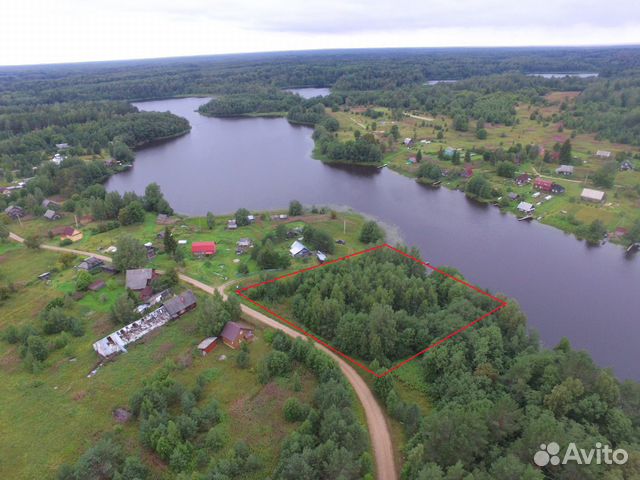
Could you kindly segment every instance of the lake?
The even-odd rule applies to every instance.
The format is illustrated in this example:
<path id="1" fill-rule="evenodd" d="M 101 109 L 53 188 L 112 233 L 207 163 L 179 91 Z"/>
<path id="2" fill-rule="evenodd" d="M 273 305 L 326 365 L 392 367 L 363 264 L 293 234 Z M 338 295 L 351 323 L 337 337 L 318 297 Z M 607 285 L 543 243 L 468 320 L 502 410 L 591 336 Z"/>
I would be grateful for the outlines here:
<path id="1" fill-rule="evenodd" d="M 549 79 L 556 78 L 563 78 L 569 76 L 569 77 L 586 78 L 598 77 L 599 73 L 594 73 L 578 72 L 574 73 L 570 72 L 559 72 L 557 73 L 532 73 L 527 75 L 532 76 L 537 76 Z"/>
<path id="2" fill-rule="evenodd" d="M 287 89 L 285 90 L 297 94 L 306 99 L 313 98 L 319 96 L 323 97 L 327 96 L 331 93 L 329 88 L 301 88 L 297 89 Z"/>
<path id="3" fill-rule="evenodd" d="M 195 110 L 207 99 L 187 98 L 137 103 L 141 110 L 170 111 L 188 119 L 192 126 L 191 133 L 138 151 L 133 169 L 110 178 L 106 186 L 108 190 L 143 192 L 148 183 L 157 181 L 171 204 L 178 212 L 195 215 L 232 213 L 240 207 L 256 210 L 286 208 L 290 200 L 297 199 L 308 205 L 346 205 L 396 227 L 407 244 L 419 246 L 424 259 L 436 265 L 450 265 L 459 269 L 468 280 L 494 292 L 502 292 L 518 301 L 529 318 L 529 324 L 538 331 L 545 346 L 552 347 L 565 335 L 576 349 L 587 349 L 600 366 L 612 367 L 619 377 L 640 380 L 640 314 L 640 256 L 627 257 L 621 248 L 611 245 L 591 248 L 558 230 L 535 222 L 518 222 L 514 216 L 503 214 L 495 207 L 479 205 L 467 199 L 461 192 L 425 187 L 390 170 L 329 166 L 311 158 L 313 143 L 310 128 L 290 125 L 285 119 L 249 118 L 221 119 L 201 116 Z"/>

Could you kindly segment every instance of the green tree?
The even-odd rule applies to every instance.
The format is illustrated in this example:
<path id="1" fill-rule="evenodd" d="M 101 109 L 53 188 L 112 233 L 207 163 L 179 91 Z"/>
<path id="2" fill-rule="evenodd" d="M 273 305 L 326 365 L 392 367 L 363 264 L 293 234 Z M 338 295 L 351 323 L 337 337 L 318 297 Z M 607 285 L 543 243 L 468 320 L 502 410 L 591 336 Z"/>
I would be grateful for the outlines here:
<path id="1" fill-rule="evenodd" d="M 385 237 L 385 233 L 383 229 L 374 221 L 368 221 L 364 223 L 359 236 L 360 241 L 367 244 L 370 243 L 375 243 L 379 241 L 383 241 Z"/>
<path id="2" fill-rule="evenodd" d="M 515 164 L 511 162 L 505 161 L 501 161 L 496 166 L 496 173 L 500 176 L 506 178 L 514 178 L 517 168 Z"/>
<path id="3" fill-rule="evenodd" d="M 39 248 L 41 244 L 41 240 L 39 236 L 34 234 L 29 234 L 31 235 L 27 235 L 24 241 L 24 244 L 27 248 L 32 249 L 37 249 Z"/>
<path id="4" fill-rule="evenodd" d="M 174 254 L 177 248 L 178 244 L 170 228 L 166 225 L 164 232 L 163 242 L 164 244 L 164 249 L 167 254 Z"/>
<path id="5" fill-rule="evenodd" d="M 285 402 L 283 408 L 283 412 L 285 420 L 289 422 L 296 422 L 301 421 L 305 419 L 308 413 L 308 409 L 295 397 L 289 397 Z"/>
<path id="6" fill-rule="evenodd" d="M 393 139 L 397 141 L 399 138 L 400 133 L 399 132 L 399 128 L 397 124 L 393 124 L 390 130 L 391 135 L 393 138 Z"/>
<path id="7" fill-rule="evenodd" d="M 145 265 L 147 261 L 147 251 L 143 244 L 135 238 L 129 235 L 124 235 L 118 239 L 116 244 L 117 250 L 113 256 L 113 262 L 116 268 L 121 271 L 125 271 L 131 269 L 139 268 Z"/>
<path id="8" fill-rule="evenodd" d="M 244 226 L 249 225 L 249 221 L 248 217 L 250 213 L 247 209 L 243 208 L 241 208 L 236 211 L 235 216 L 236 224 L 239 226 Z"/>
<path id="9" fill-rule="evenodd" d="M 416 158 L 416 162 L 419 163 L 422 161 L 423 157 L 422 151 L 421 149 L 417 151 Z"/>
<path id="10" fill-rule="evenodd" d="M 126 293 L 117 298 L 111 309 L 111 318 L 114 323 L 118 325 L 125 325 L 131 323 L 139 317 L 135 311 L 136 304 Z"/>
<path id="11" fill-rule="evenodd" d="M 77 291 L 86 291 L 91 284 L 93 283 L 93 279 L 92 275 L 88 272 L 84 270 L 79 270 L 76 279 L 76 283 L 75 287 Z"/>
<path id="12" fill-rule="evenodd" d="M 136 200 L 130 203 L 126 206 L 121 209 L 118 215 L 119 222 L 123 225 L 130 225 L 138 223 L 143 223 L 145 219 L 145 212 L 141 202 Z"/>
<path id="13" fill-rule="evenodd" d="M 571 164 L 573 160 L 572 153 L 572 147 L 571 143 L 568 138 L 562 145 L 559 151 L 559 159 L 561 163 L 566 164 Z"/>
<path id="14" fill-rule="evenodd" d="M 297 200 L 292 200 L 289 205 L 288 215 L 291 216 L 299 216 L 303 214 L 303 208 L 301 203 Z"/>
<path id="15" fill-rule="evenodd" d="M 206 217 L 207 226 L 209 230 L 212 230 L 215 225 L 215 218 L 212 212 L 207 212 Z"/>

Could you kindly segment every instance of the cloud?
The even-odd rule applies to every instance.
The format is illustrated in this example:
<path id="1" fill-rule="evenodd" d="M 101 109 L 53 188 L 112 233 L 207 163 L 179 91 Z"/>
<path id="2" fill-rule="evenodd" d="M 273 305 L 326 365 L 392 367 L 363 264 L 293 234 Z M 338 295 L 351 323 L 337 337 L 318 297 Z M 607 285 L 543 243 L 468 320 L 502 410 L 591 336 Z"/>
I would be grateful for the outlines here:
<path id="1" fill-rule="evenodd" d="M 640 43 L 640 2 L 628 0 L 605 1 L 599 0 L 513 0 L 509 2 L 502 0 L 326 0 L 319 2 L 279 0 L 104 0 L 97 2 L 82 0 L 59 0 L 52 2 L 37 0 L 20 0 L 3 6 L 0 25 L 0 64 L 18 64 L 156 57 L 261 51 L 337 48 L 398 47 L 565 45 Z"/>

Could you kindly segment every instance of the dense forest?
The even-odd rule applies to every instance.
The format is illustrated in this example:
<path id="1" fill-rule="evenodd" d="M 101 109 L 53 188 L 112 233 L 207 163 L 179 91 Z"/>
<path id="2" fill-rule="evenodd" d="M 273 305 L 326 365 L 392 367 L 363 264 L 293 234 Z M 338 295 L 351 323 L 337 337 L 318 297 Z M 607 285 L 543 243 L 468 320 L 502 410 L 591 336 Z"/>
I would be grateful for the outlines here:
<path id="1" fill-rule="evenodd" d="M 636 457 L 640 440 L 640 388 L 637 383 L 617 381 L 611 372 L 597 367 L 587 353 L 574 351 L 565 339 L 553 350 L 541 349 L 536 335 L 528 331 L 525 317 L 516 302 L 509 300 L 507 307 L 422 357 L 416 369 L 420 390 L 432 405 L 431 411 L 421 419 L 419 407 L 401 397 L 393 374 L 376 380 L 374 389 L 393 417 L 402 422 L 410 439 L 405 450 L 406 460 L 402 475 L 405 480 L 471 478 L 475 479 L 514 478 L 536 480 L 546 478 L 569 479 L 631 478 L 640 473 Z M 288 305 L 294 318 L 347 353 L 367 361 L 372 369 L 382 372 L 395 360 L 411 355 L 422 348 L 468 322 L 468 318 L 490 309 L 484 304 L 492 301 L 441 275 L 428 275 L 419 264 L 386 249 L 341 264 L 324 267 L 289 279 L 260 287 L 251 296 L 269 304 Z M 533 455 L 544 441 L 555 441 L 562 445 L 574 442 L 581 448 L 592 449 L 597 442 L 628 450 L 631 459 L 624 466 L 567 464 L 561 468 L 532 466 Z M 446 269 L 449 273 L 459 276 L 453 269 Z"/>

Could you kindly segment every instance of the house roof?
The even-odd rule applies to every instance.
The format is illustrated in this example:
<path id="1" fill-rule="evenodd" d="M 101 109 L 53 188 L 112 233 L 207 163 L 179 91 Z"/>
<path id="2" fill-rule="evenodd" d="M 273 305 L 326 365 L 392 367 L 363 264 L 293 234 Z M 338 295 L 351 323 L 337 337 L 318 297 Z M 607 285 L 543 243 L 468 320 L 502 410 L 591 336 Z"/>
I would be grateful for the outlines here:
<path id="1" fill-rule="evenodd" d="M 126 271 L 126 287 L 132 290 L 140 290 L 144 289 L 147 285 L 148 281 L 152 278 L 153 274 L 153 269 L 133 269 Z"/>
<path id="2" fill-rule="evenodd" d="M 58 214 L 53 210 L 49 209 L 45 212 L 44 217 L 48 219 L 52 219 L 56 217 Z"/>
<path id="3" fill-rule="evenodd" d="M 103 261 L 95 257 L 88 257 L 79 265 L 81 265 L 85 264 L 88 269 L 91 269 L 100 266 L 104 263 Z"/>
<path id="4" fill-rule="evenodd" d="M 64 227 L 61 233 L 61 236 L 73 236 L 78 234 L 81 233 L 81 232 L 73 227 L 67 226 L 68 227 Z"/>
<path id="5" fill-rule="evenodd" d="M 105 285 L 106 285 L 104 281 L 99 279 L 92 283 L 88 288 L 88 289 L 92 291 L 96 291 L 101 289 L 105 287 Z"/>
<path id="6" fill-rule="evenodd" d="M 208 337 L 200 342 L 197 347 L 198 349 L 203 350 L 207 348 L 212 344 L 216 342 L 218 337 Z"/>
<path id="7" fill-rule="evenodd" d="M 318 251 L 316 255 L 317 255 L 318 260 L 323 262 L 326 261 L 327 257 L 327 255 L 320 251 Z"/>
<path id="8" fill-rule="evenodd" d="M 290 248 L 290 253 L 295 256 L 296 255 L 300 253 L 304 250 L 308 250 L 306 246 L 305 246 L 300 242 L 296 240 L 297 241 L 294 241 Z"/>
<path id="9" fill-rule="evenodd" d="M 596 155 L 597 156 L 605 157 L 609 157 L 611 154 L 611 152 L 609 151 L 601 150 L 597 150 Z"/>
<path id="10" fill-rule="evenodd" d="M 526 212 L 533 210 L 533 205 L 530 203 L 526 202 L 522 201 L 524 202 L 520 202 L 517 208 L 518 210 Z"/>
<path id="11" fill-rule="evenodd" d="M 556 169 L 556 173 L 573 173 L 574 171 L 574 167 L 570 165 L 559 165 L 561 166 Z"/>
<path id="12" fill-rule="evenodd" d="M 530 181 L 530 175 L 526 173 L 524 173 L 516 177 L 516 182 L 526 182 Z"/>
<path id="13" fill-rule="evenodd" d="M 222 331 L 221 336 L 225 339 L 232 342 L 237 340 L 243 330 L 247 330 L 254 331 L 253 327 L 243 324 L 236 322 L 231 321 L 226 324 Z"/>
<path id="14" fill-rule="evenodd" d="M 605 193 L 605 192 L 587 188 L 584 188 L 581 194 L 581 197 L 586 198 L 591 200 L 595 200 L 599 201 L 603 200 Z"/>
<path id="15" fill-rule="evenodd" d="M 553 184 L 553 182 L 549 180 L 545 180 L 541 178 L 536 178 L 534 182 L 534 185 L 538 186 L 542 186 L 550 188 Z"/>
<path id="16" fill-rule="evenodd" d="M 216 246 L 215 242 L 193 242 L 191 247 L 192 253 L 215 254 L 216 250 Z"/>
<path id="17" fill-rule="evenodd" d="M 169 313 L 172 317 L 178 314 L 179 312 L 196 304 L 197 300 L 195 296 L 191 290 L 187 290 L 165 302 L 164 306 Z"/>
<path id="18" fill-rule="evenodd" d="M 252 240 L 248 238 L 241 238 L 236 242 L 237 246 L 251 246 L 252 244 Z"/>

